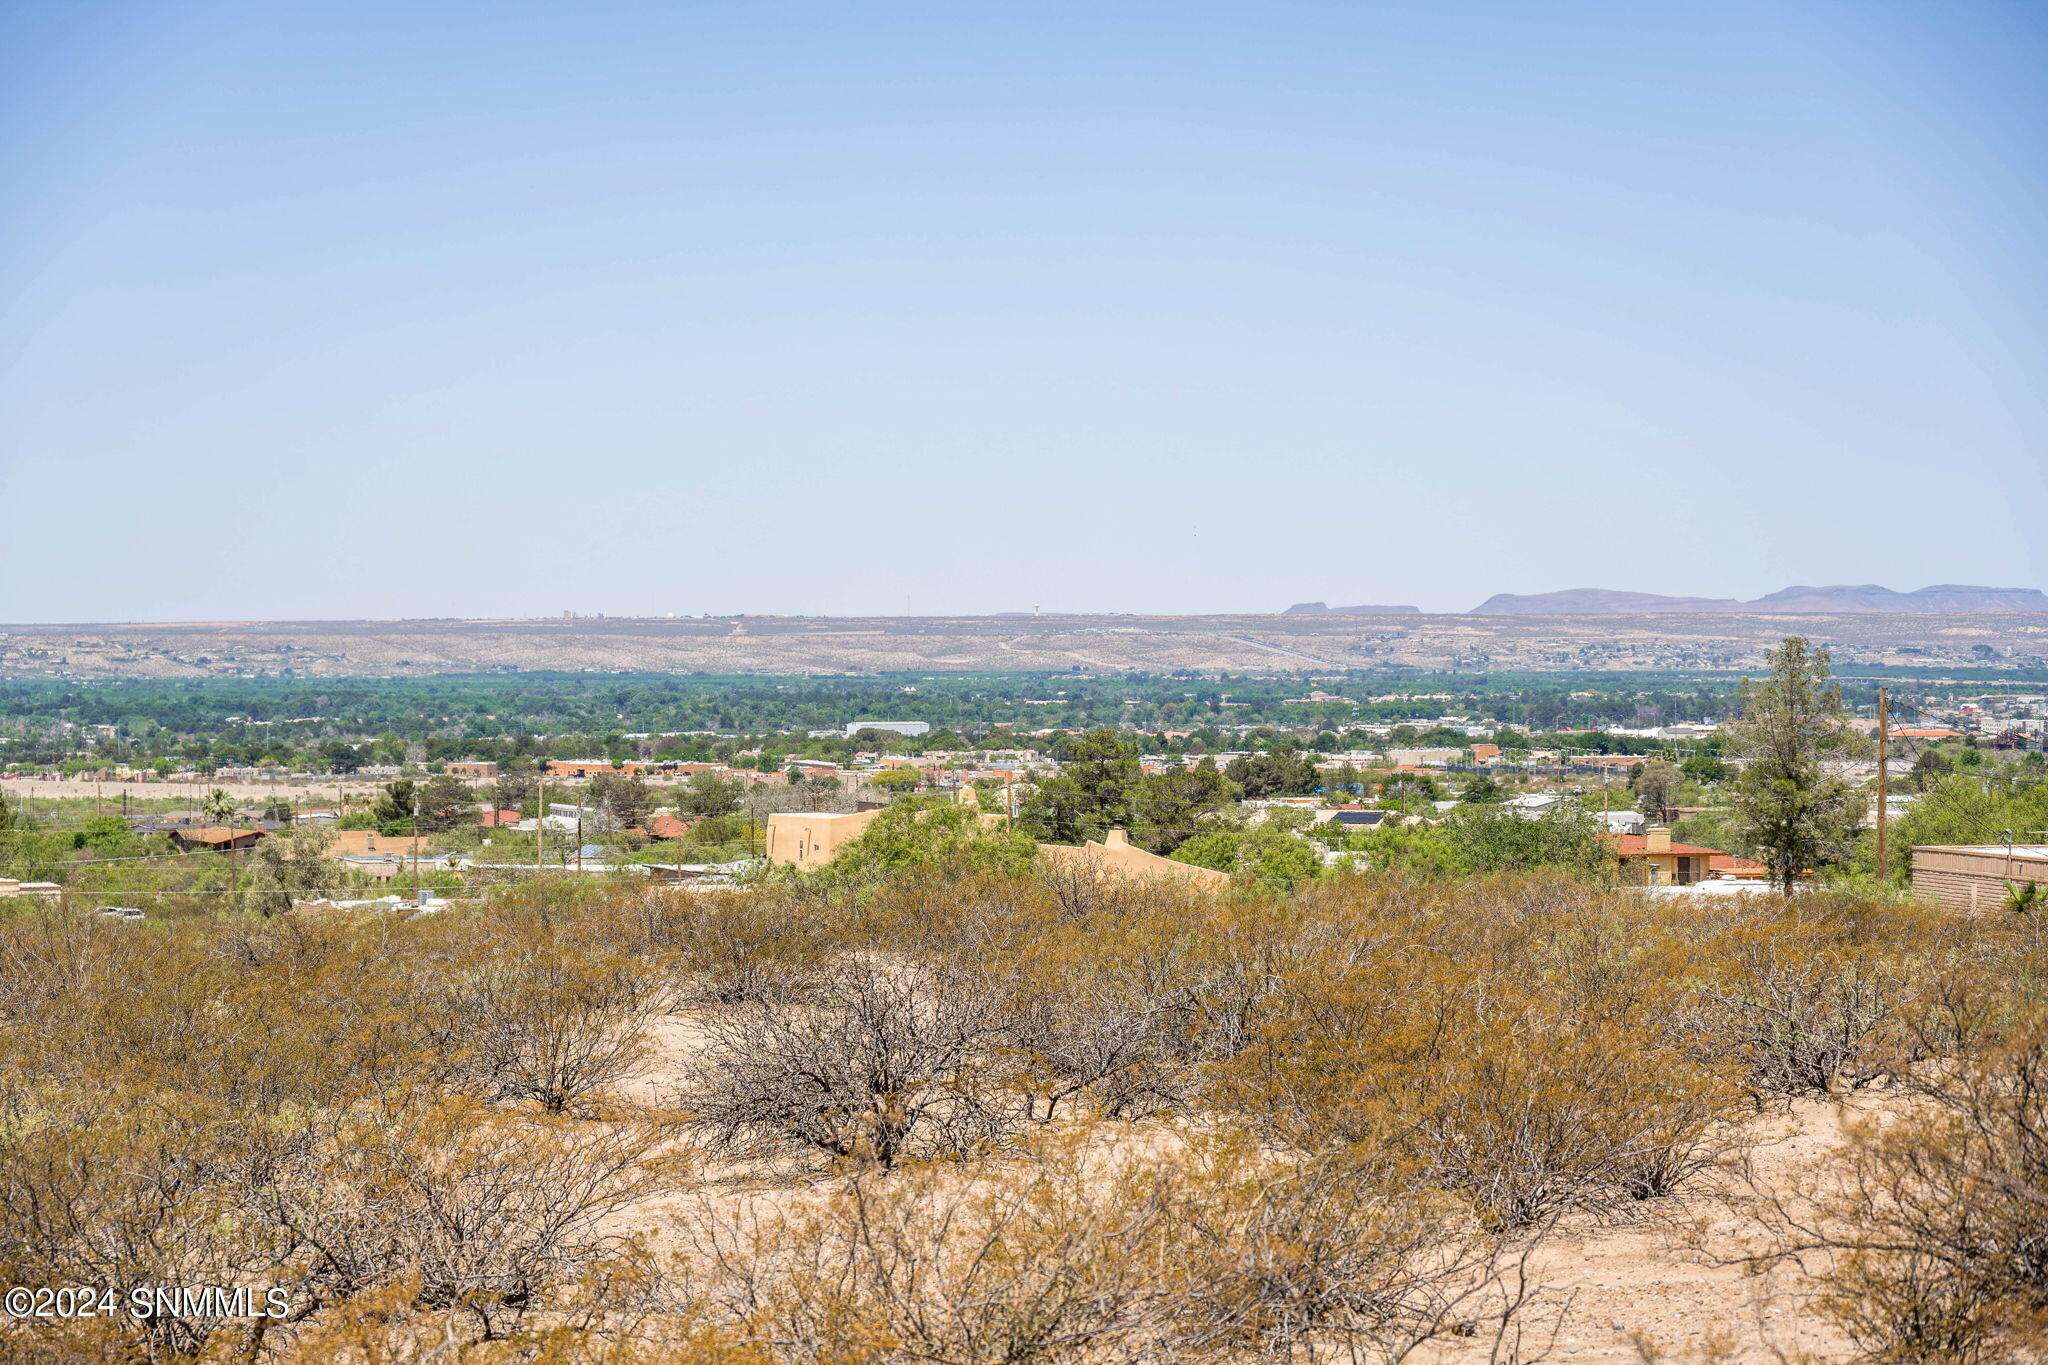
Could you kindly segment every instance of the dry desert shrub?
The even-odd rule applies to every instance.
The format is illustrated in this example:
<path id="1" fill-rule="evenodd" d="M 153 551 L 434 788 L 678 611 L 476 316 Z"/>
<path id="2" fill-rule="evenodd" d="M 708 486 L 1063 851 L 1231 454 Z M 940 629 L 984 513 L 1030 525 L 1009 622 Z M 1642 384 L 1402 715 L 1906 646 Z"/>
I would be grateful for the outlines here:
<path id="1" fill-rule="evenodd" d="M 1759 1096 L 1794 1096 L 1857 1088 L 1898 1072 L 1915 1059 L 1906 1014 L 1916 986 L 1906 964 L 1883 954 L 1818 947 L 1790 938 L 1743 943 L 1717 981 L 1699 986 L 1684 1023 L 1696 1050 L 1706 1056 L 1731 1059 L 1742 1068 L 1745 1083 Z"/>
<path id="2" fill-rule="evenodd" d="M 803 886 L 778 881 L 747 892 L 649 893 L 642 901 L 652 940 L 673 953 L 681 978 L 679 996 L 685 1003 L 735 1005 L 787 999 L 801 994 L 814 983 L 843 939 L 839 916 Z"/>
<path id="3" fill-rule="evenodd" d="M 1493 1359 L 1520 1354 L 1516 1317 L 1534 1298 L 1524 1259 L 1532 1242 L 1484 1232 L 1464 1204 L 1430 1189 L 1408 1165 L 1383 1153 L 1352 1150 L 1313 1155 L 1263 1149 L 1226 1139 L 1210 1145 L 1180 1171 L 1192 1197 L 1174 1234 L 1185 1246 L 1176 1256 L 1185 1277 L 1168 1340 L 1190 1354 L 1206 1353 L 1226 1360 L 1320 1358 L 1353 1362 L 1399 1360 L 1427 1342 L 1487 1334 Z"/>
<path id="4" fill-rule="evenodd" d="M 1241 1051 L 1248 1012 L 1277 978 L 1255 963 L 1262 944 L 1219 917 L 1221 907 L 1211 904 L 1171 904 L 1160 914 L 1140 915 L 1118 906 L 1082 917 L 1032 920 L 1029 932 L 1007 935 L 989 947 L 984 962 L 1000 963 L 1000 970 L 981 969 L 1000 999 L 1005 1022 L 1004 1039 L 1031 1117 L 1047 1122 L 1081 1104 L 1108 1118 L 1131 1118 L 1186 1109 L 1192 1102 L 1201 1062 Z"/>
<path id="5" fill-rule="evenodd" d="M 340 1117 L 319 1145 L 260 1191 L 258 1207 L 282 1240 L 285 1263 L 296 1269 L 295 1295 L 301 1303 L 334 1303 L 400 1282 L 410 1285 L 412 1303 L 421 1308 L 458 1310 L 473 1317 L 486 1340 L 536 1306 L 549 1286 L 571 1283 L 583 1268 L 619 1253 L 616 1239 L 599 1233 L 604 1219 L 681 1178 L 672 1158 L 662 1155 L 670 1134 L 662 1124 L 634 1120 L 593 1124 L 504 1113 L 473 1099 L 460 1097 L 391 1106 L 367 1106 Z"/>
<path id="6" fill-rule="evenodd" d="M 1158 889 L 1128 876 L 1115 874 L 1086 864 L 1048 864 L 1038 870 L 1037 875 L 1063 917 L 1068 919 L 1097 921 L 1128 918 L 1145 913 L 1145 907 L 1155 901 Z"/>
<path id="7" fill-rule="evenodd" d="M 1724 1121 L 1741 1097 L 1724 1077 L 1689 1065 L 1656 1039 L 1654 1022 L 1623 1017 L 1589 1021 L 1561 1018 L 1554 1004 L 1540 999 L 1422 992 L 1391 1003 L 1369 983 L 1337 983 L 1306 1016 L 1277 1021 L 1265 1042 L 1217 1079 L 1219 1101 L 1241 1107 L 1275 1135 L 1315 1151 L 1334 1144 L 1368 1142 L 1403 1153 L 1436 1184 L 1470 1198 L 1488 1224 L 1504 1228 L 1532 1226 L 1571 1210 L 1616 1213 L 1641 1200 L 1671 1193 L 1718 1157 L 1727 1143 Z M 1351 1017 L 1340 1015 L 1346 985 L 1355 993 Z"/>
<path id="8" fill-rule="evenodd" d="M 684 1093 L 693 1129 L 720 1151 L 760 1154 L 791 1146 L 840 1160 L 874 1161 L 885 1169 L 904 1159 L 941 1154 L 967 1155 L 1002 1142 L 1017 1120 L 1016 1100 L 989 1059 L 1003 1031 L 995 1000 L 980 982 L 965 973 L 853 955 L 843 960 L 803 999 L 757 1000 L 710 1016 L 709 1039 Z"/>
<path id="9" fill-rule="evenodd" d="M 282 1250 L 275 1238 L 243 1225 L 253 1188 L 311 1140 L 303 1125 L 263 1127 L 243 1122 L 201 1099 L 157 1091 L 102 1096 L 90 1104 L 58 1091 L 15 1089 L 0 1116 L 0 1280 L 9 1285 L 114 1287 L 120 1297 L 133 1285 L 234 1284 L 282 1264 Z M 123 1333 L 122 1348 L 155 1360 L 201 1349 L 217 1327 L 196 1315 L 169 1313 L 139 1322 L 125 1316 L 83 1324 L 85 1334 Z"/>
<path id="10" fill-rule="evenodd" d="M 2048 1350 L 2048 1017 L 2039 1017 L 2012 1038 L 1980 1054 L 1919 1071 L 1906 1085 L 1913 1102 L 1903 1116 L 1854 1128 L 1845 1162 L 1816 1175 L 1794 1195 L 1761 1200 L 1756 1207 L 1776 1242 L 1764 1260 L 1820 1256 L 1826 1292 L 1821 1302 L 1873 1360 L 1956 1363 L 2036 1359 Z"/>
<path id="11" fill-rule="evenodd" d="M 1916 1117 L 1858 1143 L 1855 1198 L 1822 1211 L 1865 1342 L 1898 1358 L 1984 1360 L 2034 1347 L 2044 1066 L 2031 1024 L 2048 978 L 2048 935 L 2015 917 L 1956 924 L 1917 909 L 1818 897 L 1727 904 L 1660 901 L 1556 878 L 1323 878 L 1291 896 L 1065 884 L 1042 876 L 920 876 L 834 887 L 796 881 L 713 895 L 543 884 L 432 917 L 163 918 L 121 926 L 42 909 L 0 913 L 0 1277 L 23 1283 L 218 1282 L 293 1286 L 305 1314 L 262 1331 L 177 1317 L 38 1339 L 82 1359 L 561 1361 L 906 1359 L 914 1342 L 963 1360 L 1394 1358 L 1436 1335 L 1493 1331 L 1517 1318 L 1514 1255 L 1562 1214 L 1621 1216 L 1684 1188 L 1762 1098 L 1859 1085 L 1920 1093 Z M 615 1235 L 690 1182 L 671 1131 L 610 1093 L 632 1065 L 651 1012 L 693 1009 L 704 1034 L 692 1117 L 742 1175 L 787 1174 L 792 1153 L 830 1169 L 773 1213 L 707 1230 L 709 1256 L 680 1278 Z"/>
<path id="12" fill-rule="evenodd" d="M 1110 1118 L 1135 1118 L 1163 1112 L 1184 1104 L 1188 1093 L 1185 1057 L 1192 1019 L 1186 992 L 1145 969 L 1150 964 L 1107 956 L 1069 964 L 1051 977 L 1036 974 L 1037 961 L 1020 963 L 1018 973 L 1002 978 L 1004 1021 L 1003 1046 L 1009 1050 L 1027 1119 L 1046 1123 L 1058 1118 L 1077 1102 L 1092 1101 L 1098 1112 Z"/>
<path id="13" fill-rule="evenodd" d="M 561 1113 L 629 1075 L 644 1051 L 644 1025 L 661 1003 L 659 989 L 665 977 L 658 964 L 609 940 L 600 926 L 537 915 L 500 917 L 456 950 L 428 1008 L 446 1023 L 445 1046 L 464 1061 L 464 1070 L 492 1099 L 533 1100 L 547 1113 Z"/>
<path id="14" fill-rule="evenodd" d="M 1404 1140 L 1444 1187 L 1469 1194 L 1488 1221 L 1502 1227 L 1530 1226 L 1571 1210 L 1613 1213 L 1636 1201 L 1668 1195 L 1717 1159 L 1728 1145 L 1722 1123 L 1736 1096 L 1712 1073 L 1685 1071 L 1626 1022 L 1547 1022 L 1540 1007 L 1527 1014 L 1476 1024 L 1431 1065 L 1435 1074 L 1416 1088 L 1414 1126 Z"/>
<path id="15" fill-rule="evenodd" d="M 363 1289 L 410 1279 L 429 1303 L 458 1304 L 488 1336 L 606 1251 L 593 1222 L 673 1175 L 656 1154 L 667 1134 L 631 1118 L 595 1124 L 548 1119 L 468 1094 L 471 1065 L 483 1057 L 558 1065 L 562 1059 L 479 1025 L 478 1013 L 451 1007 L 447 984 L 497 960 L 495 983 L 526 981 L 531 1038 L 592 1032 L 589 1012 L 571 989 L 539 1000 L 562 970 L 599 976 L 618 968 L 596 937 L 558 932 L 541 939 L 531 923 L 356 921 L 184 922 L 133 928 L 55 914 L 0 919 L 0 1281 L 25 1285 L 251 1285 L 288 1287 L 298 1311 L 314 1312 Z M 34 1348 L 166 1361 L 206 1352 L 255 1361 L 289 1337 L 292 1324 L 249 1327 L 182 1312 L 42 1329 Z M 540 943 L 555 944 L 565 962 L 545 967 Z"/>
<path id="16" fill-rule="evenodd" d="M 1429 1340 L 1486 1332 L 1499 1350 L 1528 1296 L 1510 1245 L 1480 1233 L 1449 1202 L 1405 1186 L 1378 1165 L 1273 1156 L 1241 1138 L 1195 1142 L 1177 1158 L 1087 1157 L 1077 1145 L 1056 1146 L 1036 1161 L 991 1168 L 972 1178 L 951 1167 L 912 1166 L 888 1176 L 861 1175 L 816 1204 L 790 1209 L 699 1210 L 690 1221 L 689 1282 L 716 1322 L 774 1362 L 922 1361 L 970 1362 L 1315 1359 L 1394 1362 Z"/>
<path id="17" fill-rule="evenodd" d="M 662 1277 L 649 1269 L 645 1257 L 631 1257 L 602 1265 L 576 1287 L 550 1321 L 514 1324 L 498 1336 L 479 1340 L 465 1330 L 466 1320 L 460 1313 L 419 1309 L 412 1286 L 404 1282 L 339 1303 L 265 1352 L 263 1359 L 282 1365 L 769 1365 L 766 1357 L 701 1318 L 662 1289 Z"/>
<path id="18" fill-rule="evenodd" d="M 1503 1228 L 1533 1226 L 1572 1209 L 1611 1213 L 1674 1190 L 1717 1157 L 1741 1095 L 1724 1069 L 1700 1065 L 1675 1045 L 1668 952 L 1614 931 L 1618 905 L 1580 887 L 1577 908 L 1512 883 L 1494 915 L 1458 914 L 1439 904 L 1390 902 L 1373 893 L 1322 897 L 1323 912 L 1361 917 L 1380 932 L 1323 936 L 1344 951 L 1313 953 L 1279 964 L 1281 983 L 1257 1012 L 1244 1053 L 1209 1066 L 1206 1091 L 1215 1103 L 1245 1114 L 1276 1138 L 1311 1152 L 1359 1142 L 1402 1154 L 1437 1185 L 1470 1198 L 1488 1224 Z"/>
<path id="19" fill-rule="evenodd" d="M 1062 1169 L 963 1181 L 956 1170 L 915 1166 L 884 1178 L 859 1176 L 815 1206 L 780 1212 L 753 1207 L 725 1214 L 705 1210 L 691 1224 L 691 1289 L 714 1307 L 719 1319 L 766 1358 L 777 1362 L 1113 1360 L 1141 1360 L 1171 1287 L 1171 1275 L 1152 1245 L 1172 1209 L 1173 1191 L 1159 1176 L 1129 1167 L 1087 1187 L 1073 1164 Z"/>

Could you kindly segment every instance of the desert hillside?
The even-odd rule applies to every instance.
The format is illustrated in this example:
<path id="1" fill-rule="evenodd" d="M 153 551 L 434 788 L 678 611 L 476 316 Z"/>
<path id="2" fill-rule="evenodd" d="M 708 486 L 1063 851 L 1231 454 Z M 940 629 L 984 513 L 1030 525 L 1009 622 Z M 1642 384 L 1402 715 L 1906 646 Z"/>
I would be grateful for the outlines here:
<path id="1" fill-rule="evenodd" d="M 1868 665 L 2048 667 L 2048 614 L 1624 615 L 1414 615 L 1368 617 L 1329 615 L 847 618 L 772 617 L 360 622 L 228 622 L 151 625 L 9 626 L 0 632 L 0 678 L 139 678 L 388 676 L 489 671 L 654 671 L 687 674 L 838 674 L 907 671 L 1212 671 L 1286 673 L 1344 670 L 1738 670 L 1754 668 L 1785 633 L 1802 633 L 1834 648 L 1838 668 Z"/>

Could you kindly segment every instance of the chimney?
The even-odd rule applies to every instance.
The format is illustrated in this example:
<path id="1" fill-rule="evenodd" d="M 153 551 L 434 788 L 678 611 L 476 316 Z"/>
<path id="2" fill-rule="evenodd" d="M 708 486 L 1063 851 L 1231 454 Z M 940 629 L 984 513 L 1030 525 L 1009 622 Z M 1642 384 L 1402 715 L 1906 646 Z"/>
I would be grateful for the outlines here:
<path id="1" fill-rule="evenodd" d="M 1646 830 L 1644 852 L 1654 854 L 1671 852 L 1671 835 L 1668 827 L 1651 827 Z"/>
<path id="2" fill-rule="evenodd" d="M 1105 834 L 1103 843 L 1106 848 L 1123 848 L 1129 846 L 1125 831 L 1120 828 L 1112 828 Z"/>

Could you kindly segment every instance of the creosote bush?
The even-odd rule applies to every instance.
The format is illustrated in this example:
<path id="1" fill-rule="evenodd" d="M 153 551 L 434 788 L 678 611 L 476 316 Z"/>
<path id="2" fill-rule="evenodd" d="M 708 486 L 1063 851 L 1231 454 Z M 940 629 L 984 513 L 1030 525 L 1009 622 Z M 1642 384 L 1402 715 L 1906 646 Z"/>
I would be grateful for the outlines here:
<path id="1" fill-rule="evenodd" d="M 256 1324 L 184 1317 L 0 1327 L 0 1355 L 88 1360 L 387 1361 L 856 1361 L 1395 1360 L 1424 1341 L 1512 1339 L 1528 1301 L 1520 1259 L 1558 1219 L 1644 1217 L 1735 1144 L 1759 1105 L 1860 1088 L 1911 1092 L 1918 1109 L 1855 1147 L 1858 1196 L 1810 1220 L 1839 1256 L 1837 1307 L 1876 1354 L 1987 1361 L 2037 1329 L 2041 1112 L 2047 938 L 2029 916 L 1956 923 L 1919 908 L 1820 896 L 1687 904 L 1549 876 L 1319 878 L 1291 896 L 971 869 L 838 881 L 789 879 L 724 893 L 543 883 L 436 916 L 159 917 L 131 926 L 36 906 L 0 913 L 0 1279 L 14 1284 L 237 1284 L 288 1288 L 292 1315 Z M 681 1253 L 638 1236 L 680 1218 Z"/>
<path id="2" fill-rule="evenodd" d="M 991 997 L 969 976 L 856 956 L 847 958 L 807 996 L 797 1001 L 756 1001 L 716 1015 L 688 1097 L 694 1128 L 721 1150 L 756 1151 L 778 1139 L 838 1158 L 873 1161 L 886 1168 L 915 1155 L 975 1153 L 1001 1141 L 1011 1123 L 1006 1104 L 985 1073 L 1000 1029 Z"/>
<path id="3" fill-rule="evenodd" d="M 1919 1071 L 1906 1082 L 1911 1108 L 1889 1122 L 1865 1121 L 1852 1131 L 1845 1173 L 1832 1182 L 1813 1182 L 1793 1197 L 1763 1200 L 1761 1213 L 1776 1242 L 1762 1259 L 1792 1259 L 1821 1252 L 1825 1290 L 1821 1305 L 1875 1360 L 1967 1364 L 2037 1358 L 2048 1348 L 2048 1019 L 2037 1015 L 2010 1036 L 1975 1054 Z"/>
<path id="4" fill-rule="evenodd" d="M 0 918 L 0 1280 L 19 1285 L 260 1285 L 289 1291 L 297 1319 L 404 1282 L 418 1306 L 459 1312 L 490 1337 L 610 1248 L 594 1223 L 667 1175 L 670 1132 L 658 1116 L 591 1124 L 547 1117 L 615 1080 L 636 1049 L 647 972 L 616 939 L 612 905 L 568 896 L 506 903 L 495 916 L 442 916 L 401 923 L 369 920 L 169 921 L 130 927 L 52 911 Z M 255 1360 L 292 1325 L 168 1315 L 79 1326 L 114 1359 L 172 1360 L 227 1348 Z"/>
<path id="5" fill-rule="evenodd" d="M 1428 1341 L 1480 1333 L 1503 1336 L 1527 1299 L 1516 1244 L 1479 1231 L 1454 1205 L 1369 1162 L 1276 1156 L 1228 1135 L 1197 1140 L 1171 1155 L 1147 1159 L 1094 1155 L 1068 1142 L 973 1178 L 952 1167 L 921 1165 L 881 1178 L 856 1176 L 822 1203 L 793 1210 L 702 1208 L 685 1220 L 690 1283 L 731 1337 L 776 1362 L 931 1360 L 1002 1362 L 1288 1359 L 1307 1347 L 1350 1361 L 1394 1361 Z"/>

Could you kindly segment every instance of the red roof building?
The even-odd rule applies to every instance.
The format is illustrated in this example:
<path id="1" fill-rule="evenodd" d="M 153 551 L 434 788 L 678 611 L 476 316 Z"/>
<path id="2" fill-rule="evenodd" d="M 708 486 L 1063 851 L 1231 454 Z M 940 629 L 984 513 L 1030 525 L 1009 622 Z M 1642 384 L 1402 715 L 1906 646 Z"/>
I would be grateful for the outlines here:
<path id="1" fill-rule="evenodd" d="M 1731 877 L 1742 880 L 1761 880 L 1767 876 L 1767 868 L 1763 863 L 1734 854 L 1723 854 L 1709 858 L 1709 873 L 1716 877 Z"/>
<path id="2" fill-rule="evenodd" d="M 690 829 L 693 822 L 669 815 L 651 815 L 640 821 L 639 830 L 649 838 L 658 841 L 672 840 L 680 837 Z"/>
<path id="3" fill-rule="evenodd" d="M 1668 829 L 1654 827 L 1642 835 L 1605 835 L 1600 837 L 1617 853 L 1625 873 L 1633 874 L 1648 885 L 1688 885 L 1705 880 L 1712 874 L 1712 859 L 1731 857 L 1724 850 L 1673 842 Z"/>

